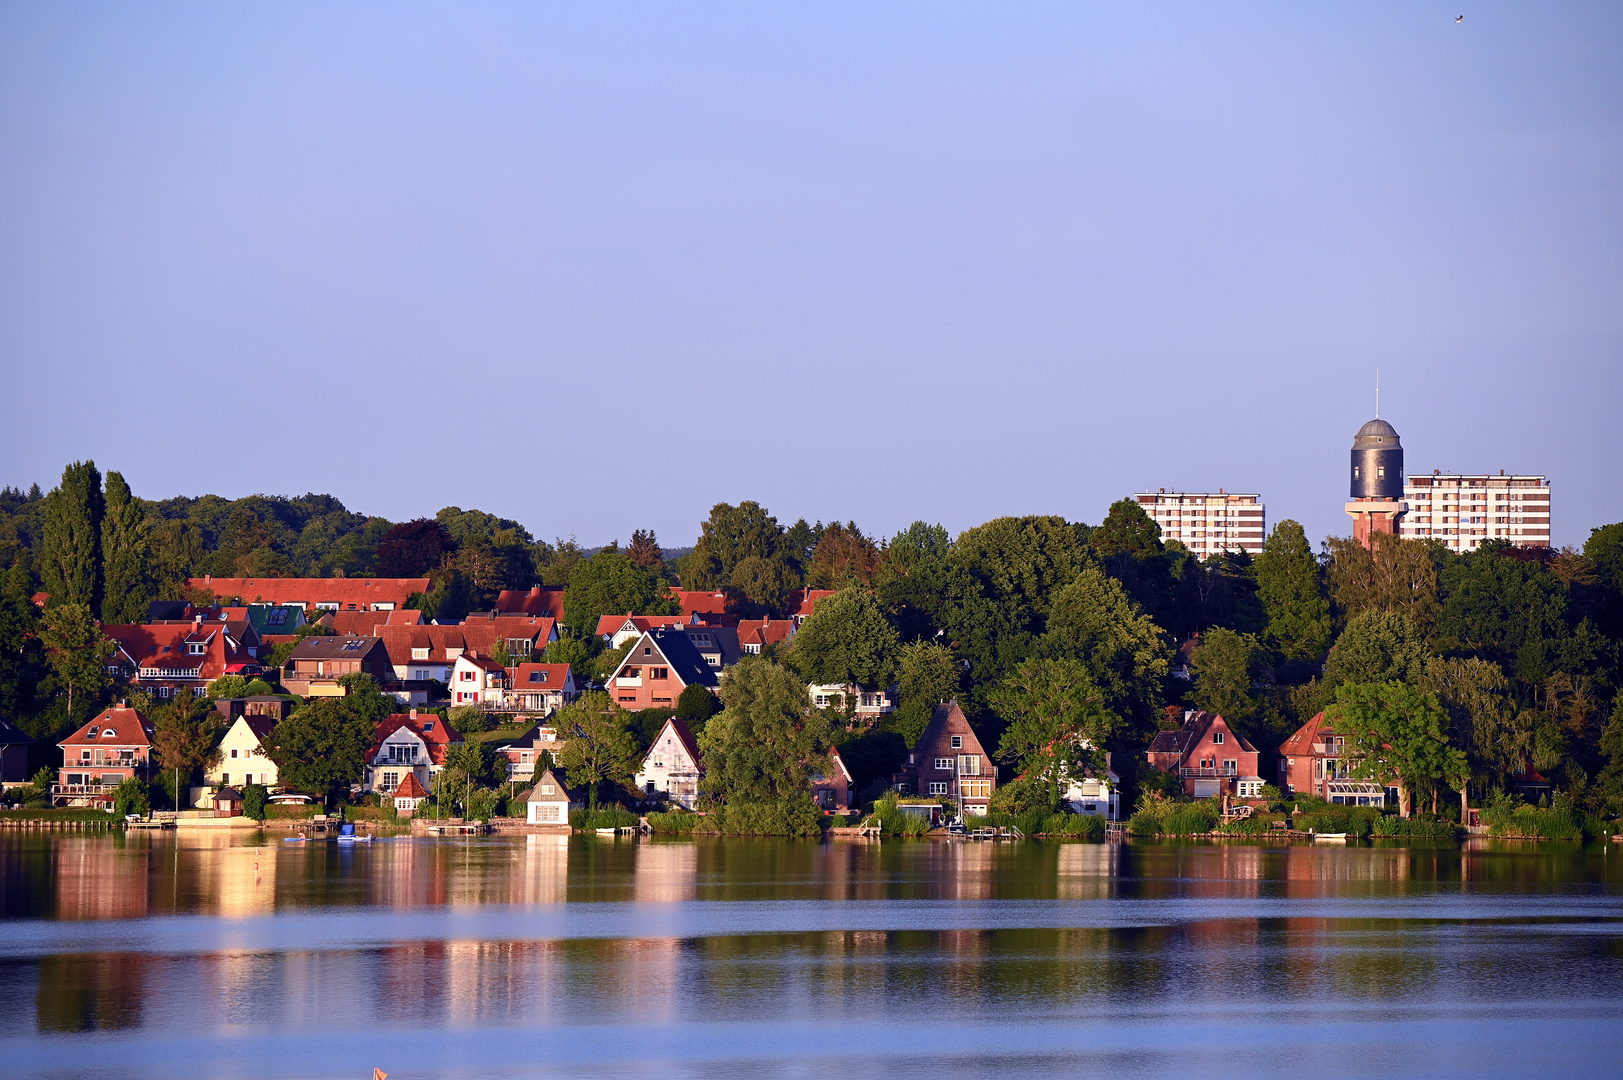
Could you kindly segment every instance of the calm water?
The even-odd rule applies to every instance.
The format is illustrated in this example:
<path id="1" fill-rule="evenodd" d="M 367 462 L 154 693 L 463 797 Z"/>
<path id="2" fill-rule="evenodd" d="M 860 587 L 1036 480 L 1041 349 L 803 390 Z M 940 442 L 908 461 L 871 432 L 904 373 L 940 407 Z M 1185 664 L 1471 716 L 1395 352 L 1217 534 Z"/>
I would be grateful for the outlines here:
<path id="1" fill-rule="evenodd" d="M 1209 844 L 660 842 L 554 837 L 454 841 L 396 840 L 350 850 L 213 836 L 49 837 L 9 833 L 0 846 L 0 1077 L 368 1077 L 376 1064 L 392 1078 L 544 1076 L 910 1078 L 1010 1076 L 1623 1076 L 1623 851 L 1600 845 L 1273 848 Z"/>

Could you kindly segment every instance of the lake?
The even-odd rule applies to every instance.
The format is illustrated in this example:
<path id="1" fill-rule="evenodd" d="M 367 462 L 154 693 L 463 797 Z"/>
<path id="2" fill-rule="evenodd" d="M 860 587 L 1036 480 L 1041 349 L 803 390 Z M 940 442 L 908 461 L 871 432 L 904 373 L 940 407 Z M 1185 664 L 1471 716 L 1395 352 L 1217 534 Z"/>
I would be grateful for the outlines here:
<path id="1" fill-rule="evenodd" d="M 1617 1076 L 1623 1073 L 1623 846 L 1473 840 L 1467 845 L 1257 846 L 1221 843 L 667 841 L 589 836 L 390 840 L 352 848 L 210 834 L 78 836 L 0 832 L 0 1076 L 105 1078 L 368 1077 L 376 1065 L 398 1080 L 441 1076 L 944 1078 L 1000 1076 Z"/>

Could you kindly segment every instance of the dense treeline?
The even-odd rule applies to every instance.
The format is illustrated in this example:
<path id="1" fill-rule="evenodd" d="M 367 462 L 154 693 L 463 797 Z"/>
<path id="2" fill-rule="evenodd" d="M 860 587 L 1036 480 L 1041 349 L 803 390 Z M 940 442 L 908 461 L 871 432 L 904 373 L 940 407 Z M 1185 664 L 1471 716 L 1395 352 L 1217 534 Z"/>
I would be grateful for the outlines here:
<path id="1" fill-rule="evenodd" d="M 1067 749 L 1080 734 L 1112 749 L 1128 778 L 1148 739 L 1186 707 L 1216 709 L 1264 752 L 1263 776 L 1273 777 L 1272 752 L 1293 729 L 1325 708 L 1376 729 L 1400 714 L 1426 754 L 1409 760 L 1407 797 L 1422 799 L 1468 784 L 1495 791 L 1531 765 L 1596 812 L 1618 810 L 1623 789 L 1623 522 L 1595 530 L 1582 550 L 1519 549 L 1491 542 L 1463 557 L 1428 542 L 1380 536 L 1372 549 L 1334 538 L 1315 554 L 1298 523 L 1280 521 L 1257 558 L 1231 553 L 1201 561 L 1175 542 L 1163 543 L 1154 522 L 1130 499 L 1116 503 L 1097 527 L 1048 516 L 996 519 L 955 536 L 921 521 L 887 540 L 866 536 L 854 523 L 784 524 L 755 502 L 714 506 L 691 550 L 672 558 L 649 531 L 597 551 L 537 540 L 517 522 L 457 506 L 404 524 L 352 513 L 331 496 L 139 500 L 118 474 L 75 462 L 51 493 L 0 491 L 0 557 L 8 567 L 0 607 L 0 708 L 37 735 L 54 736 L 90 715 L 114 691 L 99 670 L 96 622 L 138 619 L 152 598 L 178 598 L 189 575 L 428 576 L 431 588 L 416 600 L 431 617 L 454 618 L 489 606 L 500 589 L 563 585 L 570 636 L 551 652 L 589 679 L 613 664 L 590 633 L 601 613 L 672 611 L 668 585 L 725 591 L 740 616 L 785 616 L 798 588 L 835 589 L 782 654 L 764 657 L 809 682 L 899 687 L 901 706 L 874 731 L 857 730 L 850 707 L 822 719 L 861 784 L 889 774 L 939 701 L 955 697 L 1008 770 L 1049 779 L 1078 763 Z M 1191 643 L 1192 679 L 1179 678 L 1178 644 Z M 633 726 L 650 738 L 659 717 L 643 717 Z M 37 589 L 51 594 L 43 612 L 28 601 Z M 734 716 L 716 730 L 742 729 Z"/>

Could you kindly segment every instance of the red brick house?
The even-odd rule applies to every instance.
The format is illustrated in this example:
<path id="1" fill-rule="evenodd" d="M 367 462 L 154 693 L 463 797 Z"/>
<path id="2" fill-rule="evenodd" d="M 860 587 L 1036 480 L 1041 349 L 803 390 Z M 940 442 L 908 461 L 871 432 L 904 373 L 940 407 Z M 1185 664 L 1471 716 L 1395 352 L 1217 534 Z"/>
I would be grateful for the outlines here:
<path id="1" fill-rule="evenodd" d="M 696 683 L 713 691 L 719 684 L 719 676 L 681 627 L 652 630 L 644 634 L 631 648 L 607 681 L 608 690 L 618 704 L 630 712 L 652 707 L 673 708 L 683 689 Z"/>
<path id="2" fill-rule="evenodd" d="M 1382 806 L 1388 802 L 1389 789 L 1382 781 L 1351 779 L 1352 764 L 1345 757 L 1345 737 L 1336 734 L 1330 721 L 1321 712 L 1299 728 L 1279 747 L 1278 786 L 1286 795 L 1311 794 L 1341 805 Z M 1396 801 L 1397 789 L 1390 788 L 1391 801 Z"/>
<path id="3" fill-rule="evenodd" d="M 786 619 L 774 620 L 770 619 L 760 620 L 741 620 L 737 626 L 738 641 L 742 653 L 749 655 L 760 655 L 766 646 L 786 644 L 793 636 L 797 627 L 797 623 Z"/>
<path id="4" fill-rule="evenodd" d="M 996 768 L 982 746 L 955 699 L 937 706 L 931 720 L 909 757 L 907 769 L 899 777 L 900 784 L 919 795 L 951 798 L 958 802 L 963 817 L 985 815 L 991 795 L 996 786 Z"/>
<path id="5" fill-rule="evenodd" d="M 105 710 L 59 744 L 63 754 L 63 763 L 52 791 L 52 805 L 86 805 L 107 801 L 116 787 L 130 777 L 146 780 L 153 778 L 155 765 L 151 748 L 156 729 L 146 717 L 123 702 Z"/>
<path id="6" fill-rule="evenodd" d="M 282 684 L 287 692 L 304 696 L 344 696 L 348 691 L 338 683 L 343 676 L 363 672 L 372 675 L 381 687 L 391 682 L 393 674 L 388 655 L 380 639 L 374 636 L 360 637 L 306 637 L 290 654 L 282 669 Z"/>
<path id="7" fill-rule="evenodd" d="M 812 777 L 811 788 L 813 800 L 821 810 L 837 813 L 848 811 L 851 807 L 853 780 L 841 757 L 837 747 L 830 749 L 831 768 L 828 775 L 816 774 Z"/>
<path id="8" fill-rule="evenodd" d="M 1232 731 L 1220 714 L 1201 711 L 1185 712 L 1184 723 L 1176 730 L 1159 732 L 1147 752 L 1149 764 L 1159 771 L 1175 773 L 1181 779 L 1184 793 L 1196 799 L 1225 795 L 1242 798 L 1256 798 L 1264 781 L 1258 774 L 1260 753 L 1247 741 Z"/>

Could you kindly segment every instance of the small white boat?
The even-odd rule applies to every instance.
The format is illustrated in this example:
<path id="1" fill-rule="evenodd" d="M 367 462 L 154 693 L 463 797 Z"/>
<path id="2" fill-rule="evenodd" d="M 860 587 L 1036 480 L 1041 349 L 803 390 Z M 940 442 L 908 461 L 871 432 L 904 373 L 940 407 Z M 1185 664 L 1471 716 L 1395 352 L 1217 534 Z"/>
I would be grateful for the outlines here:
<path id="1" fill-rule="evenodd" d="M 349 844 L 360 843 L 369 844 L 373 842 L 373 837 L 370 835 L 359 836 L 355 835 L 342 835 L 337 838 L 337 842 L 341 844 Z"/>
<path id="2" fill-rule="evenodd" d="M 1317 842 L 1345 843 L 1348 837 L 1348 833 L 1342 832 L 1340 833 L 1315 833 L 1313 839 Z"/>

